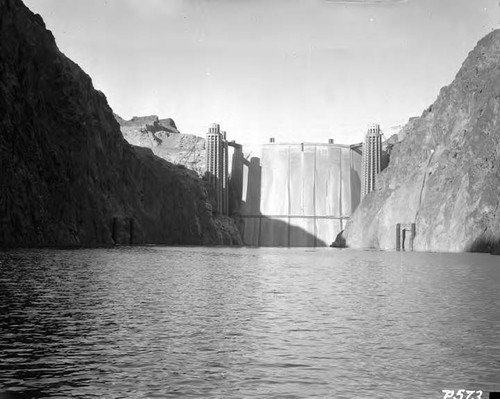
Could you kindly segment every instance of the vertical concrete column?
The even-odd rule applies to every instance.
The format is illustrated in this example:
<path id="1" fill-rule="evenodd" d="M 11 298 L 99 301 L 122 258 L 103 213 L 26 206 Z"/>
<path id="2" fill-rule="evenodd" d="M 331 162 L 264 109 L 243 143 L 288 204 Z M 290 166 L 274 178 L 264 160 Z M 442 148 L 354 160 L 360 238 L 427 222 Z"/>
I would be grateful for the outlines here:
<path id="1" fill-rule="evenodd" d="M 399 223 L 397 224 L 396 225 L 396 250 L 399 251 L 401 250 L 401 224 Z"/>
<path id="2" fill-rule="evenodd" d="M 117 232 L 118 228 L 117 223 L 118 225 L 117 217 L 113 217 L 112 222 L 111 231 L 112 239 L 115 245 L 116 243 L 117 245 L 117 236 L 118 238 Z"/>
<path id="3" fill-rule="evenodd" d="M 411 245 L 411 251 L 413 251 L 414 237 L 415 239 L 416 231 L 416 227 L 415 223 L 411 223 L 411 242 L 410 247 Z"/>
<path id="4" fill-rule="evenodd" d="M 343 229 L 343 221 L 342 216 L 343 218 L 343 212 L 342 201 L 343 193 L 342 189 L 344 178 L 342 170 L 342 149 L 339 149 L 340 153 L 339 172 L 340 179 L 339 182 L 339 212 L 340 222 L 341 232 Z"/>
<path id="5" fill-rule="evenodd" d="M 287 155 L 287 161 L 288 165 L 287 172 L 287 206 L 286 213 L 288 216 L 287 225 L 286 230 L 287 228 L 287 246 L 289 249 L 290 245 L 290 224 L 291 202 L 291 189 L 290 191 L 291 183 L 291 165 L 290 148 L 288 148 Z"/>
<path id="6" fill-rule="evenodd" d="M 130 218 L 129 223 L 129 245 L 133 245 L 134 241 L 134 219 L 132 218 Z"/>

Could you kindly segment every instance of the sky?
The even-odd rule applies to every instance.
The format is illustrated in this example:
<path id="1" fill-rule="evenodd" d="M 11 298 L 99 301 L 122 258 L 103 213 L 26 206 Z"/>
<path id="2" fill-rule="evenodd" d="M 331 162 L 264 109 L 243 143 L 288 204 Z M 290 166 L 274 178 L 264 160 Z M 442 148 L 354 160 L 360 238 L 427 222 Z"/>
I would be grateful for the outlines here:
<path id="1" fill-rule="evenodd" d="M 440 89 L 451 82 L 468 54 L 483 36 L 500 26 L 500 0 L 84 0 L 23 0 L 32 11 L 40 14 L 55 37 L 60 50 L 77 63 L 91 76 L 94 86 L 105 94 L 112 109 L 123 118 L 156 114 L 161 118 L 173 118 L 181 132 L 205 136 L 211 123 L 219 123 L 229 139 L 244 143 L 262 143 L 275 136 L 277 142 L 325 142 L 332 137 L 336 143 L 349 144 L 361 142 L 370 123 L 379 123 L 386 136 L 395 133 L 395 126 L 402 125 L 411 117 L 418 116 L 435 101 Z"/>

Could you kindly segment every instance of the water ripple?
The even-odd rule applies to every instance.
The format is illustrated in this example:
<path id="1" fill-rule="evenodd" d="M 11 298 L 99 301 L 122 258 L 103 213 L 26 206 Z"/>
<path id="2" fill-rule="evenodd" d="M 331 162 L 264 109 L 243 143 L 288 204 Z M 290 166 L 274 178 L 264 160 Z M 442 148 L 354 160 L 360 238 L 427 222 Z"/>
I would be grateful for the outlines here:
<path id="1" fill-rule="evenodd" d="M 476 254 L 426 254 L 287 249 L 121 247 L 116 249 L 76 250 L 21 250 L 0 252 L 0 398 L 89 397 L 123 398 L 220 397 L 250 398 L 254 397 L 299 398 L 305 397 L 372 398 L 431 397 L 442 397 L 442 388 L 500 390 L 500 315 L 498 311 L 500 274 L 496 257 Z"/>

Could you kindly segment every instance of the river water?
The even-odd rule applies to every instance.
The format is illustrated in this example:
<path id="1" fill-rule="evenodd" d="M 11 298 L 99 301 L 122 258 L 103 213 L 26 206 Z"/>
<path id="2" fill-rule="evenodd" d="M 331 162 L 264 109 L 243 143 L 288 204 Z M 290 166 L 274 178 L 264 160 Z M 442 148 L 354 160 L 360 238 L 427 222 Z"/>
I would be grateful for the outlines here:
<path id="1" fill-rule="evenodd" d="M 500 258 L 483 254 L 435 254 L 316 249 L 160 247 L 125 247 L 113 249 L 74 250 L 19 250 L 0 253 L 0 398 L 56 397 L 153 398 L 175 397 L 226 398 L 305 398 L 443 398 L 442 389 L 484 390 L 484 399 L 489 391 L 500 391 Z"/>

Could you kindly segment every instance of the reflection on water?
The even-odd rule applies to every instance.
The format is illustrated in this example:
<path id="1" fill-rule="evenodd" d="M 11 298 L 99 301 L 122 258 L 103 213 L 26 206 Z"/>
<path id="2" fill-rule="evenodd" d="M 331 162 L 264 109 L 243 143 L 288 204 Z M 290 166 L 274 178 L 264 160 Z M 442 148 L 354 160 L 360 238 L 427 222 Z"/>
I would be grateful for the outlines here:
<path id="1" fill-rule="evenodd" d="M 190 248 L 144 247 L 89 250 L 21 250 L 0 253 L 0 393 L 0 398 L 43 397 L 269 397 L 402 398 L 405 393 L 417 398 L 442 398 L 441 389 L 465 389 L 500 390 L 500 259 L 488 255 L 361 252 L 347 250 Z"/>

